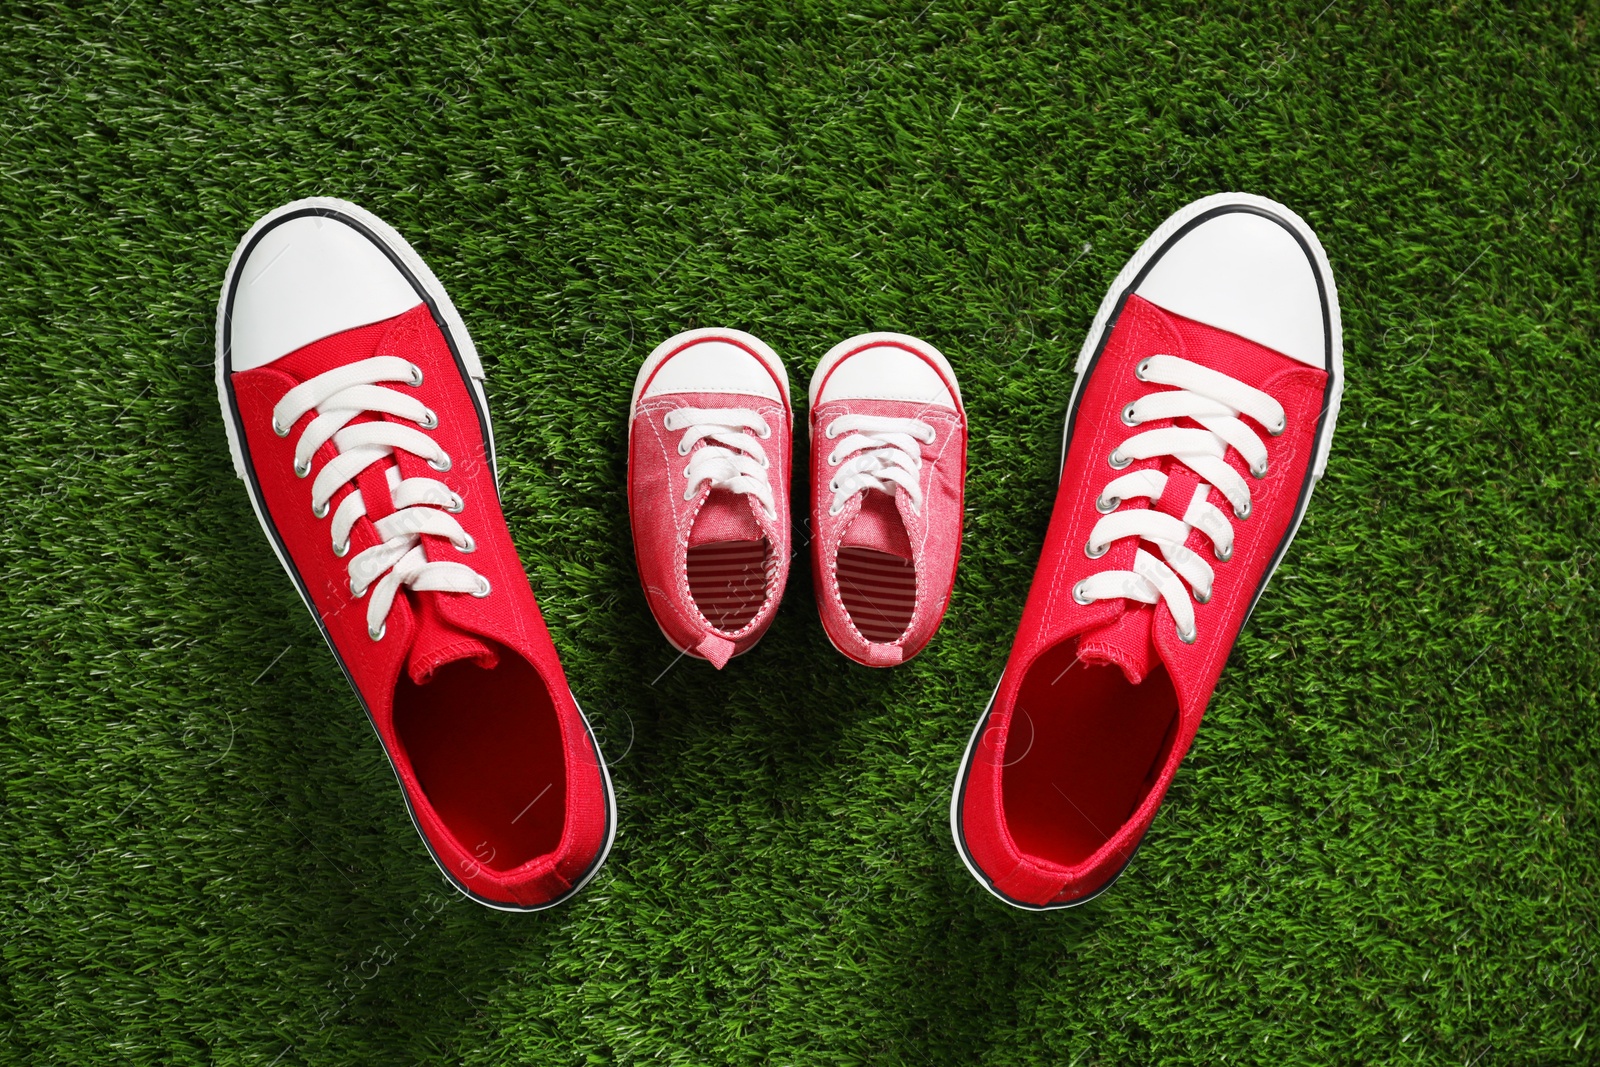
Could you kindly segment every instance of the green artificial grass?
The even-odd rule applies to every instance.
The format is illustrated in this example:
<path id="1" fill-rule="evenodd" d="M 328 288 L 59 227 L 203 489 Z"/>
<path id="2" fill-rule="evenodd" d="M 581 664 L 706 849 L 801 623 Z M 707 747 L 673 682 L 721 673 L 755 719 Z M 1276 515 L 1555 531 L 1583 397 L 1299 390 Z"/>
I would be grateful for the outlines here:
<path id="1" fill-rule="evenodd" d="M 1592 5 L 1110 4 L 939 1 L 134 3 L 9 3 L 0 15 L 0 708 L 0 1062 L 22 1064 L 904 1064 L 1289 1063 L 1552 1064 L 1600 1062 L 1600 739 L 1598 208 L 1600 15 Z M 966 874 L 950 843 L 946 814 L 957 761 L 1006 657 L 1048 518 L 1073 360 L 1105 287 L 1150 229 L 1191 198 L 1229 188 L 1276 197 L 1306 216 L 1329 251 L 1342 297 L 1349 384 L 1330 466 L 1293 548 L 1238 644 L 1190 757 L 1128 875 L 1090 906 L 1044 917 L 1005 909 Z M 454 897 L 426 854 L 358 704 L 264 540 L 229 464 L 212 381 L 214 303 L 228 256 L 249 223 L 281 202 L 317 193 L 355 199 L 399 228 L 446 283 L 486 358 L 508 520 L 578 697 L 595 720 L 618 785 L 622 827 L 607 868 L 573 903 L 541 915 L 500 915 Z M 709 324 L 750 329 L 780 350 L 799 389 L 826 347 L 858 330 L 904 329 L 939 344 L 958 369 L 972 424 L 965 552 L 949 616 L 928 652 L 901 670 L 858 669 L 829 648 L 802 558 L 776 626 L 726 672 L 677 658 L 651 623 L 634 571 L 624 498 L 626 402 L 637 364 L 670 332 Z"/>

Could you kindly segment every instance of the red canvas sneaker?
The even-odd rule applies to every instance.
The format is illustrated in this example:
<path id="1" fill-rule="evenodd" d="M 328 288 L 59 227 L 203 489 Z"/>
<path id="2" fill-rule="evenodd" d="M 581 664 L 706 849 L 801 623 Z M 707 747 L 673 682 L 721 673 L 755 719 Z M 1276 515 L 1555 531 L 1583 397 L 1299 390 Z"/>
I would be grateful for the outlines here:
<path id="1" fill-rule="evenodd" d="M 631 400 L 628 495 L 637 564 L 649 606 L 662 632 L 676 649 L 721 667 L 753 646 L 768 628 L 785 589 L 790 554 L 789 483 L 793 430 L 787 373 L 773 350 L 752 335 L 729 329 L 703 329 L 678 334 L 655 348 L 639 371 Z"/>
<path id="2" fill-rule="evenodd" d="M 967 426 L 956 378 L 947 360 L 935 347 L 910 336 L 875 332 L 844 341 L 825 354 L 811 381 L 812 560 L 819 611 L 830 640 L 845 656 L 868 666 L 887 667 L 909 660 L 924 648 L 942 621 L 953 585 L 961 543 Z"/>
<path id="3" fill-rule="evenodd" d="M 265 216 L 247 232 L 228 267 L 217 315 L 217 384 L 233 462 L 271 544 L 350 679 L 395 770 L 414 823 L 444 874 L 473 900 L 503 910 L 538 910 L 566 899 L 593 877 L 609 850 L 616 823 L 611 784 L 589 725 L 576 705 L 501 514 L 481 363 L 461 320 L 433 273 L 393 229 L 353 204 L 320 197 L 292 203 Z"/>
<path id="4" fill-rule="evenodd" d="M 1190 204 L 1163 224 L 1122 271 L 1102 304 L 1078 360 L 1077 382 L 1067 417 L 1059 488 L 1041 559 L 1002 679 L 968 746 L 952 797 L 952 824 L 958 851 L 978 881 L 1008 904 L 1049 910 L 1081 903 L 1107 888 L 1131 859 L 1187 751 L 1236 636 L 1294 535 L 1328 457 L 1343 381 L 1339 307 L 1326 254 L 1305 222 L 1277 202 L 1243 194 L 1221 194 Z"/>

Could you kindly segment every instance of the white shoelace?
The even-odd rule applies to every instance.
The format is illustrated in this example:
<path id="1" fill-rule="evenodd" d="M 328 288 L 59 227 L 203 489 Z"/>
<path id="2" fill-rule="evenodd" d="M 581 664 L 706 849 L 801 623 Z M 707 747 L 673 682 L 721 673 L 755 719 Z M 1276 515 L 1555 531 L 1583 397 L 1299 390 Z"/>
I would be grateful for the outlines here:
<path id="1" fill-rule="evenodd" d="M 753 496 L 760 502 L 769 518 L 776 518 L 775 498 L 767 474 L 769 462 L 759 439 L 771 438 L 772 430 L 760 414 L 750 409 L 713 409 L 679 408 L 666 413 L 662 423 L 668 431 L 687 429 L 677 448 L 680 456 L 692 455 L 683 473 L 687 480 L 683 500 L 693 500 L 702 484 L 709 483 L 710 487 Z M 696 450 L 696 443 L 707 442 Z"/>
<path id="2" fill-rule="evenodd" d="M 915 418 L 891 418 L 861 415 L 845 415 L 832 420 L 824 432 L 830 441 L 842 434 L 850 434 L 835 446 L 827 461 L 829 466 L 840 467 L 828 484 L 834 495 L 828 514 L 839 515 L 849 499 L 862 490 L 873 490 L 893 494 L 897 485 L 907 491 L 914 512 L 919 513 L 922 500 L 919 477 L 922 462 L 918 442 L 930 444 L 936 440 L 936 432 L 930 424 Z"/>
<path id="3" fill-rule="evenodd" d="M 324 372 L 290 389 L 273 409 L 273 431 L 283 438 L 306 412 L 318 411 L 296 443 L 294 471 L 299 478 L 309 477 L 316 452 L 331 439 L 340 455 L 325 464 L 312 483 L 312 513 L 317 519 L 327 517 L 333 495 L 370 466 L 403 450 L 425 459 L 433 469 L 444 473 L 451 468 L 451 457 L 424 431 L 438 427 L 437 415 L 416 398 L 378 383 L 399 381 L 416 388 L 424 380 L 421 368 L 396 356 L 376 356 Z M 400 588 L 489 596 L 490 582 L 471 568 L 456 562 L 430 562 L 420 540 L 423 534 L 447 537 L 463 552 L 475 551 L 475 543 L 453 516 L 465 507 L 461 497 L 440 481 L 429 478 L 403 478 L 393 466 L 385 472 L 395 511 L 374 523 L 381 542 L 357 554 L 347 564 L 351 593 L 359 599 L 372 591 L 367 610 L 368 634 L 375 642 L 384 636 L 387 616 Z M 346 496 L 332 516 L 331 530 L 334 554 L 340 558 L 348 553 L 351 528 L 368 513 L 359 488 Z M 421 430 L 394 421 L 349 422 L 368 412 L 391 415 L 417 424 Z"/>
<path id="4" fill-rule="evenodd" d="M 1217 561 L 1228 562 L 1233 550 L 1233 528 L 1226 515 L 1207 499 L 1213 486 L 1228 500 L 1237 519 L 1247 520 L 1252 506 L 1249 485 L 1224 458 L 1230 445 L 1242 455 L 1255 479 L 1267 476 L 1268 451 L 1257 431 L 1238 417 L 1247 414 L 1275 437 L 1286 429 L 1285 411 L 1274 398 L 1225 374 L 1167 354 L 1144 359 L 1134 371 L 1139 380 L 1175 387 L 1124 406 L 1121 420 L 1131 428 L 1149 420 L 1190 418 L 1204 429 L 1170 427 L 1134 434 L 1110 453 L 1109 464 L 1120 470 L 1135 460 L 1166 456 L 1179 460 L 1206 481 L 1197 486 L 1181 520 L 1152 508 L 1116 512 L 1123 500 L 1142 498 L 1158 502 L 1167 485 L 1167 475 L 1148 468 L 1111 480 L 1095 504 L 1105 516 L 1094 526 L 1084 550 L 1091 559 L 1103 556 L 1115 540 L 1134 536 L 1158 546 L 1166 562 L 1139 548 L 1131 571 L 1106 570 L 1076 584 L 1073 598 L 1083 604 L 1105 599 L 1127 598 L 1152 605 L 1164 599 L 1174 617 L 1181 640 L 1192 644 L 1197 637 L 1193 602 L 1206 603 L 1211 597 L 1215 571 L 1202 557 L 1184 546 L 1191 531 L 1198 529 L 1211 541 Z"/>

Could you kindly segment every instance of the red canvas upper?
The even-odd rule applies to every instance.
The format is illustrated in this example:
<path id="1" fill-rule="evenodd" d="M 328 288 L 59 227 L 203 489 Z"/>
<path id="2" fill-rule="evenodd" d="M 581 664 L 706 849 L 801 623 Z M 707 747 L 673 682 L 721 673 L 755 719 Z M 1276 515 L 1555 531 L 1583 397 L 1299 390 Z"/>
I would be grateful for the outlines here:
<path id="1" fill-rule="evenodd" d="M 792 415 L 786 401 L 740 392 L 692 391 L 644 395 L 635 404 L 630 431 L 628 470 L 628 502 L 637 564 L 649 607 L 664 634 L 674 646 L 721 669 L 731 657 L 747 651 L 766 633 L 786 586 L 791 545 L 789 477 L 792 460 Z M 686 500 L 686 467 L 700 450 L 717 445 L 715 440 L 701 438 L 679 452 L 690 436 L 690 428 L 668 424 L 669 412 L 689 410 L 751 410 L 763 419 L 771 435 L 758 441 L 767 463 L 764 473 L 774 498 L 771 515 L 755 496 L 702 482 Z M 699 561 L 692 575 L 690 550 L 717 545 L 750 545 L 755 555 L 731 581 L 732 594 L 756 610 L 748 617 L 723 614 L 709 595 L 699 602 L 690 584 L 708 564 Z M 729 336 L 699 334 L 682 348 L 713 341 L 750 352 L 751 359 L 760 361 L 743 337 L 730 331 Z M 773 376 L 775 393 L 787 396 L 787 383 Z"/>
<path id="2" fill-rule="evenodd" d="M 1102 888 L 1127 862 L 1152 819 L 1193 738 L 1232 645 L 1288 534 L 1302 493 L 1308 490 L 1318 430 L 1329 382 L 1327 374 L 1239 336 L 1170 313 L 1130 294 L 1081 393 L 1045 544 L 1001 684 L 973 746 L 958 811 L 967 854 L 1000 894 L 1017 902 L 1041 906 L 1072 901 Z M 1266 478 L 1255 479 L 1235 449 L 1224 457 L 1249 483 L 1251 507 L 1248 519 L 1231 518 L 1234 540 L 1231 560 L 1219 561 L 1208 538 L 1192 531 L 1185 546 L 1204 557 L 1216 574 L 1209 602 L 1195 605 L 1196 640 L 1184 644 L 1165 599 L 1151 606 L 1128 598 L 1079 603 L 1072 593 L 1079 582 L 1103 571 L 1131 569 L 1139 537 L 1120 538 L 1099 558 L 1088 558 L 1084 548 L 1102 515 L 1095 503 L 1111 479 L 1145 468 L 1160 469 L 1170 479 L 1157 507 L 1180 517 L 1200 479 L 1175 458 L 1158 456 L 1114 471 L 1107 456 L 1136 432 L 1174 425 L 1172 420 L 1146 422 L 1133 429 L 1121 421 L 1124 405 L 1167 388 L 1135 377 L 1139 361 L 1162 353 L 1215 369 L 1270 395 L 1284 408 L 1288 427 L 1280 437 L 1261 432 L 1270 459 Z M 1152 506 L 1142 499 L 1121 502 L 1122 509 Z"/>
<path id="3" fill-rule="evenodd" d="M 963 412 L 954 408 L 912 401 L 850 398 L 823 403 L 811 411 L 812 561 L 819 613 L 832 643 L 853 660 L 871 666 L 893 666 L 913 657 L 925 647 L 941 623 L 953 586 L 961 545 L 967 431 Z M 923 498 L 918 506 L 904 487 L 896 485 L 892 495 L 873 488 L 856 492 L 833 514 L 835 493 L 829 481 L 839 465 L 828 462 L 849 431 L 831 437 L 828 431 L 837 419 L 851 414 L 920 421 L 933 429 L 933 441 L 917 441 L 921 466 L 916 478 Z M 851 582 L 851 566 L 841 564 L 841 548 L 866 548 L 881 554 L 882 565 L 858 564 Z M 885 557 L 905 560 L 909 565 L 901 575 Z"/>
<path id="4" fill-rule="evenodd" d="M 425 303 L 401 315 L 315 341 L 261 368 L 231 374 L 247 465 L 268 519 L 367 710 L 402 783 L 410 809 L 432 852 L 457 883 L 487 902 L 514 907 L 546 904 L 576 885 L 595 865 L 609 834 L 608 798 L 595 746 L 575 703 L 504 521 L 483 429 L 466 380 Z M 309 412 L 282 438 L 272 429 L 273 409 L 291 388 L 325 371 L 379 354 L 399 356 L 424 370 L 422 384 L 394 388 L 413 393 L 438 415 L 438 427 L 427 432 L 452 458 L 451 470 L 441 473 L 404 449 L 371 466 L 335 493 L 332 509 L 358 487 L 368 511 L 352 528 L 348 554 L 334 554 L 329 519 L 311 512 L 311 478 L 295 476 L 294 445 L 318 412 Z M 429 561 L 459 561 L 489 580 L 489 595 L 400 589 L 378 641 L 369 636 L 366 598 L 353 596 L 347 563 L 380 540 L 373 523 L 395 510 L 388 479 L 391 466 L 403 477 L 434 478 L 447 484 L 465 505 L 456 518 L 475 542 L 475 551 L 463 552 L 447 537 L 421 536 Z M 331 440 L 314 456 L 314 473 L 340 454 Z M 368 412 L 357 421 L 393 418 Z"/>

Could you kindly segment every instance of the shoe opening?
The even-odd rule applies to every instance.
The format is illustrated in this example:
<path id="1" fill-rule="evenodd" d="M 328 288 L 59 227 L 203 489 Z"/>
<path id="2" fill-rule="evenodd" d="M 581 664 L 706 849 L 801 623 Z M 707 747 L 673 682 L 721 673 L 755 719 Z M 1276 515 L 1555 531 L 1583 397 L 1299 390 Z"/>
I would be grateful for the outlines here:
<path id="1" fill-rule="evenodd" d="M 843 546 L 838 550 L 836 572 L 842 604 L 861 637 L 872 643 L 891 643 L 900 639 L 911 624 L 916 604 L 916 572 L 911 560 L 879 550 L 856 546 Z"/>
<path id="2" fill-rule="evenodd" d="M 1003 801 L 1007 823 L 1016 846 L 1026 854 L 1062 866 L 1075 866 L 1091 858 L 1128 820 L 1150 792 L 1171 749 L 1178 721 L 1176 696 L 1164 666 L 1157 663 L 1139 686 L 1130 684 L 1120 667 L 1113 664 L 1088 664 L 1078 660 L 1076 638 L 1056 646 L 1037 659 L 1023 682 L 1007 737 L 1003 763 Z"/>
<path id="3" fill-rule="evenodd" d="M 514 652 L 501 648 L 498 666 L 488 670 L 469 660 L 442 666 L 427 684 L 419 686 L 403 673 L 395 697 L 394 726 L 424 793 L 459 844 L 485 868 L 503 872 L 558 849 L 566 810 L 567 786 L 560 726 L 550 694 L 535 669 Z"/>
<path id="4" fill-rule="evenodd" d="M 732 633 L 742 629 L 752 621 L 766 601 L 768 585 L 768 563 L 771 553 L 769 542 L 765 538 L 758 540 L 715 541 L 690 547 L 687 552 L 687 574 L 690 593 L 698 609 L 713 628 L 724 633 Z"/>

